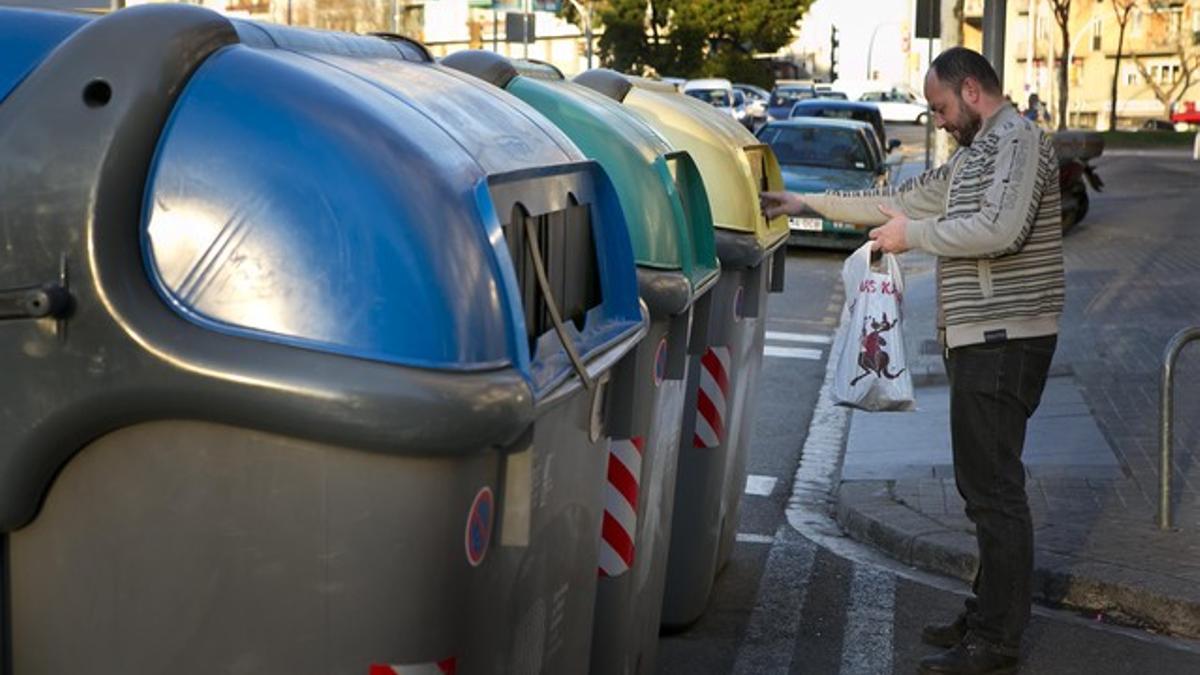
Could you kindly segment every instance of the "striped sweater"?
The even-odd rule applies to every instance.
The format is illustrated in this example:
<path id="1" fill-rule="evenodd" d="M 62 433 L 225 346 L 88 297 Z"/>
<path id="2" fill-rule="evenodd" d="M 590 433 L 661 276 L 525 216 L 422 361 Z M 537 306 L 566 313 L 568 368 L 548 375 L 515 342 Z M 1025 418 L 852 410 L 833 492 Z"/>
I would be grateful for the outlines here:
<path id="1" fill-rule="evenodd" d="M 938 255 L 938 323 L 944 346 L 949 347 L 1057 334 L 1064 298 L 1060 191 L 1057 158 L 1050 138 L 1006 104 L 984 122 L 973 143 L 955 152 L 946 164 L 895 186 L 856 192 L 832 192 L 804 197 L 810 207 L 829 219 L 865 225 L 881 225 L 886 219 L 877 208 L 881 203 L 904 213 L 910 220 L 906 234 L 908 246 Z"/>

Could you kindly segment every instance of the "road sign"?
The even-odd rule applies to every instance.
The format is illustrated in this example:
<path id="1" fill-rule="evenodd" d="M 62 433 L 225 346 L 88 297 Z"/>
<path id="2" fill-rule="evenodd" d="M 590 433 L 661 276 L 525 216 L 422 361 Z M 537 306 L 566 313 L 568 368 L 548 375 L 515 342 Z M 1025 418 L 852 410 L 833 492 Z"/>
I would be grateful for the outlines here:
<path id="1" fill-rule="evenodd" d="M 534 15 L 508 11 L 505 15 L 505 41 L 511 43 L 531 43 L 536 41 Z"/>
<path id="2" fill-rule="evenodd" d="M 921 39 L 940 38 L 941 34 L 941 0 L 917 0 L 915 29 L 914 36 Z"/>

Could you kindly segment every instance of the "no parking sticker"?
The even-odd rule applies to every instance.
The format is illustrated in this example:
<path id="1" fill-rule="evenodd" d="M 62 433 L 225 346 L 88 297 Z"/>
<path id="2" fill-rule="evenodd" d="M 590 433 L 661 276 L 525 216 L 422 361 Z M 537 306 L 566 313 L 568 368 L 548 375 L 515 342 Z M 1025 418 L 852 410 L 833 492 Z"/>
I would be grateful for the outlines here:
<path id="1" fill-rule="evenodd" d="M 486 554 L 490 540 L 494 521 L 494 497 L 491 488 L 484 486 L 476 495 L 469 511 L 465 533 L 465 547 L 467 559 L 472 567 L 480 565 Z"/>

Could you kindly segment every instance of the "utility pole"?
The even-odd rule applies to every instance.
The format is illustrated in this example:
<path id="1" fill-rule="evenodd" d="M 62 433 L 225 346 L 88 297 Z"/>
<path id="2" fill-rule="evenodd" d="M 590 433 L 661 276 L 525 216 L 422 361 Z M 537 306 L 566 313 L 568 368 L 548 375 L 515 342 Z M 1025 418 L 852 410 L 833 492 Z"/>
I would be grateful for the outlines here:
<path id="1" fill-rule="evenodd" d="M 593 65 L 593 45 L 592 16 L 593 0 L 587 0 L 587 8 L 583 7 L 579 0 L 569 0 L 576 10 L 584 20 L 584 25 L 586 45 L 586 51 L 587 69 L 592 69 Z"/>
<path id="2" fill-rule="evenodd" d="M 529 45 L 530 25 L 532 16 L 532 0 L 524 0 L 523 5 L 524 12 L 523 17 L 524 34 L 522 38 L 524 54 L 523 58 L 527 60 L 529 56 Z"/>
<path id="3" fill-rule="evenodd" d="M 1004 85 L 1005 25 L 1007 14 L 1007 0 L 985 0 L 983 23 L 983 54 L 993 67 L 999 79 L 1002 89 Z"/>

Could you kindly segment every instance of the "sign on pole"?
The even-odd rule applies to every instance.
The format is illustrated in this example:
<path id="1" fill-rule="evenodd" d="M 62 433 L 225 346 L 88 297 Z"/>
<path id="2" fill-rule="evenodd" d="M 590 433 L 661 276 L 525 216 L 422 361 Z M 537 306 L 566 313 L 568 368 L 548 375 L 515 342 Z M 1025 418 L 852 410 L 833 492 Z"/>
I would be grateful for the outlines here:
<path id="1" fill-rule="evenodd" d="M 916 7 L 916 16 L 914 37 L 924 39 L 935 39 L 941 37 L 941 0 L 917 0 Z"/>
<path id="2" fill-rule="evenodd" d="M 535 30 L 535 21 L 532 13 L 528 14 L 517 12 L 507 12 L 505 15 L 506 37 L 506 42 L 513 43 L 532 43 L 536 41 Z"/>

